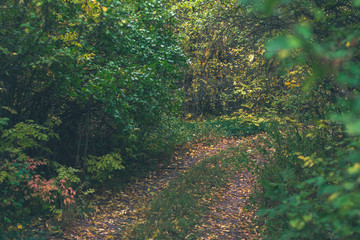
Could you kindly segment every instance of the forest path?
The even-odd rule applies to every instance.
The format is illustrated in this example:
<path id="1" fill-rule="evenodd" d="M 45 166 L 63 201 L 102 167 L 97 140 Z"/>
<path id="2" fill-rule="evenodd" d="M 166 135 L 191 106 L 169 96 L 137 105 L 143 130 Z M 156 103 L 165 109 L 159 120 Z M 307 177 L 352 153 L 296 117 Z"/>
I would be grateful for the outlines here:
<path id="1" fill-rule="evenodd" d="M 156 171 L 150 173 L 147 177 L 130 184 L 124 189 L 116 193 L 106 192 L 100 196 L 96 197 L 91 204 L 95 210 L 84 219 L 78 221 L 70 227 L 64 233 L 63 239 L 129 239 L 134 226 L 145 221 L 148 208 L 150 203 L 154 196 L 167 187 L 169 183 L 175 179 L 179 174 L 185 172 L 197 163 L 205 158 L 218 154 L 222 151 L 240 144 L 245 146 L 253 137 L 239 139 L 222 139 L 215 145 L 208 145 L 205 143 L 198 143 L 192 144 L 191 148 L 182 156 L 175 156 L 173 160 L 170 164 L 162 166 Z M 244 208 L 249 202 L 249 195 L 255 180 L 254 178 L 247 170 L 236 173 L 232 181 L 224 188 L 219 192 L 213 193 L 217 204 L 212 207 L 208 216 L 204 216 L 205 225 L 197 226 L 194 230 L 202 234 L 201 239 L 254 239 L 257 234 L 255 229 L 251 230 L 251 221 L 254 217 L 254 210 L 250 211 Z M 241 234 L 242 238 L 238 238 Z"/>
<path id="2" fill-rule="evenodd" d="M 253 172 L 244 167 L 240 170 L 236 171 L 228 184 L 215 193 L 213 193 L 215 200 L 210 209 L 210 213 L 203 217 L 201 226 L 196 226 L 195 231 L 200 232 L 201 237 L 198 239 L 204 239 L 208 240 L 213 239 L 222 239 L 244 240 L 261 239 L 259 226 L 256 225 L 256 217 L 257 207 L 252 204 L 250 200 L 250 197 L 254 190 L 256 185 L 256 177 Z M 264 161 L 261 155 L 256 149 L 260 144 L 263 148 L 265 144 L 258 140 L 266 137 L 260 134 L 242 138 L 239 143 L 241 151 L 242 152 L 247 154 L 248 163 L 248 168 L 254 169 L 256 165 L 261 165 Z"/>

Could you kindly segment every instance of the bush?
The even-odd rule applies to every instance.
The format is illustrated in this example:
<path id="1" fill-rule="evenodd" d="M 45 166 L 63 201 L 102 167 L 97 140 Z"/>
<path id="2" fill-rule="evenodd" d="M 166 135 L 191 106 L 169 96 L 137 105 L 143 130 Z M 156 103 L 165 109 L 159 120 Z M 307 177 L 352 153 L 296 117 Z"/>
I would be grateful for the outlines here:
<path id="1" fill-rule="evenodd" d="M 52 132 L 53 123 L 43 126 L 38 125 L 30 121 L 17 123 L 13 128 L 5 129 L 1 130 L 0 153 L 2 160 L 0 164 L 0 209 L 2 213 L 1 218 L 0 231 L 6 230 L 8 226 L 20 224 L 34 215 L 40 213 L 46 209 L 58 209 L 57 213 L 64 207 L 74 203 L 76 193 L 73 188 L 75 184 L 79 183 L 80 179 L 76 176 L 77 170 L 59 165 L 53 166 L 52 162 L 43 158 L 44 152 L 49 153 L 50 150 L 45 147 L 45 143 L 52 138 L 56 138 L 58 136 Z"/>
<path id="2" fill-rule="evenodd" d="M 349 151 L 356 155 L 358 151 L 350 150 L 348 139 L 344 138 L 338 126 L 323 121 L 318 126 L 310 126 L 294 123 L 287 126 L 275 124 L 271 124 L 268 131 L 271 136 L 271 142 L 268 147 L 276 149 L 274 153 L 268 155 L 267 164 L 259 171 L 259 179 L 263 193 L 260 201 L 262 209 L 259 213 L 265 222 L 267 239 L 357 239 L 360 233 L 357 227 L 359 223 L 357 216 L 360 205 L 356 200 L 359 195 L 355 190 L 359 184 L 354 178 L 359 172 L 356 164 L 352 165 L 347 155 Z"/>

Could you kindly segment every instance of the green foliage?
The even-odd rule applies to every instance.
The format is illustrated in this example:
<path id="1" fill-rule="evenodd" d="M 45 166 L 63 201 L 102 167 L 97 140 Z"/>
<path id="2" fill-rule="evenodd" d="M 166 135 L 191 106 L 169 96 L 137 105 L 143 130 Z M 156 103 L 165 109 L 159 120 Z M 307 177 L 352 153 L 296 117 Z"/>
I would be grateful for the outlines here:
<path id="1" fill-rule="evenodd" d="M 98 181 L 103 182 L 101 181 L 109 180 L 113 177 L 116 170 L 120 170 L 124 169 L 123 162 L 123 161 L 120 154 L 116 153 L 111 153 L 113 154 L 109 154 L 102 156 L 98 157 L 89 155 L 86 160 L 87 166 L 87 172 L 91 174 L 91 178 Z"/>
<path id="2" fill-rule="evenodd" d="M 78 175 L 81 171 L 77 169 L 75 169 L 71 167 L 65 167 L 61 165 L 59 165 L 55 163 L 56 167 L 57 177 L 58 180 L 64 179 L 68 180 L 68 182 L 77 184 L 81 182 L 80 177 L 79 179 Z"/>
<path id="3" fill-rule="evenodd" d="M 276 59 L 267 59 L 265 55 L 266 51 L 264 47 L 268 39 L 278 35 L 289 26 L 287 19 L 272 17 L 265 18 L 256 14 L 248 8 L 239 6 L 238 1 L 198 1 L 188 0 L 175 3 L 172 8 L 180 22 L 178 27 L 183 37 L 182 42 L 184 50 L 189 57 L 187 63 L 189 68 L 182 83 L 185 94 L 185 110 L 196 116 L 202 115 L 206 116 L 226 114 L 230 114 L 240 109 L 245 109 L 249 112 L 257 113 L 264 112 L 271 107 L 279 112 L 290 113 L 297 113 L 305 108 L 316 108 L 311 106 L 305 107 L 307 97 L 289 102 L 289 96 L 301 96 L 300 84 L 308 74 L 306 69 L 295 66 L 288 67 L 285 72 L 277 69 L 280 62 Z M 304 116 L 298 113 L 299 118 Z M 317 99 L 314 96 L 311 100 Z"/>
<path id="4" fill-rule="evenodd" d="M 271 125 L 273 140 L 271 146 L 275 148 L 274 156 L 269 156 L 268 165 L 260 171 L 261 183 L 264 191 L 263 200 L 263 209 L 260 214 L 265 214 L 266 234 L 269 239 L 358 239 L 360 234 L 359 229 L 359 192 L 358 171 L 359 141 L 358 120 L 359 110 L 358 105 L 360 76 L 358 72 L 359 58 L 359 49 L 358 40 L 360 31 L 358 22 L 360 18 L 358 9 L 354 1 L 278 1 L 268 0 L 265 5 L 247 1 L 243 7 L 248 8 L 259 18 L 272 18 L 285 19 L 289 22 L 282 34 L 270 40 L 267 45 L 267 56 L 280 61 L 282 71 L 292 67 L 305 70 L 306 74 L 300 80 L 295 77 L 294 81 L 302 90 L 297 93 L 308 97 L 310 101 L 302 101 L 305 99 L 292 94 L 297 92 L 292 90 L 286 99 L 291 100 L 285 106 L 296 110 L 294 116 L 308 124 L 299 124 L 295 127 L 287 128 Z M 294 101 L 306 105 L 302 107 Z M 290 88 L 293 83 L 289 81 Z"/>
<path id="5" fill-rule="evenodd" d="M 167 1 L 106 1 L 78 0 L 74 1 L 50 0 L 11 1 L 7 0 L 0 3 L 0 100 L 0 129 L 2 136 L 0 144 L 0 154 L 2 158 L 0 173 L 0 184 L 11 189 L 1 188 L 1 198 L 8 196 L 1 208 L 12 205 L 11 210 L 5 212 L 3 218 L 13 223 L 5 223 L 1 228 L 15 223 L 15 219 L 20 216 L 19 209 L 26 209 L 23 216 L 33 214 L 28 206 L 35 204 L 40 209 L 46 208 L 58 215 L 65 209 L 69 209 L 75 199 L 75 187 L 82 185 L 81 179 L 90 179 L 96 182 L 104 182 L 124 174 L 123 168 L 148 161 L 163 152 L 169 153 L 176 143 L 175 139 L 177 134 L 163 133 L 161 128 L 170 124 L 164 116 L 173 119 L 179 114 L 182 98 L 176 82 L 181 78 L 186 59 L 178 43 L 177 36 L 173 32 L 174 20 Z M 150 138 L 157 134 L 157 146 L 151 148 Z M 49 123 L 51 119 L 58 123 Z M 8 194 L 10 190 L 15 194 Z"/>
<path id="6" fill-rule="evenodd" d="M 189 132 L 192 133 L 192 138 L 190 138 L 192 141 L 202 139 L 211 141 L 218 138 L 223 137 L 243 137 L 257 133 L 263 131 L 267 121 L 263 118 L 259 117 L 254 114 L 250 114 L 242 111 L 238 111 L 229 116 L 223 116 L 205 120 L 201 121 L 188 122 L 188 126 L 187 127 Z"/>
<path id="7" fill-rule="evenodd" d="M 2 133 L 2 137 L 5 139 L 0 148 L 2 151 L 7 150 L 8 152 L 11 147 L 25 149 L 41 147 L 40 142 L 43 141 L 48 141 L 52 137 L 56 137 L 57 135 L 51 132 L 49 128 L 35 124 L 33 121 L 29 121 L 25 122 L 21 122 L 17 124 L 11 129 L 5 129 Z"/>
<path id="8" fill-rule="evenodd" d="M 57 116 L 63 120 L 61 124 L 53 127 L 59 136 L 58 140 L 49 141 L 56 162 L 75 168 L 83 165 L 87 155 L 104 156 L 117 150 L 124 161 L 130 163 L 135 157 L 147 155 L 141 141 L 144 136 L 160 127 L 163 115 L 176 116 L 179 112 L 181 101 L 181 95 L 178 89 L 177 82 L 184 67 L 185 57 L 177 42 L 177 36 L 171 31 L 174 21 L 166 1 L 91 1 L 87 0 L 73 1 L 44 1 L 33 0 L 24 2 L 2 1 L 1 8 L 7 10 L 0 13 L 1 26 L 0 37 L 1 46 L 0 55 L 0 75 L 1 103 L 0 113 L 2 117 L 0 125 L 2 128 L 8 117 L 12 120 L 8 123 L 12 126 L 30 119 L 41 126 L 50 117 Z"/>
<path id="9" fill-rule="evenodd" d="M 270 237 L 287 239 L 294 238 L 320 238 L 324 236 L 330 239 L 355 238 L 359 236 L 359 165 L 360 147 L 359 46 L 360 28 L 359 1 L 279 0 L 252 1 L 246 0 L 207 1 L 201 0 L 168 1 L 164 0 L 144 1 L 40 0 L 18 1 L 5 0 L 0 3 L 0 137 L 0 206 L 3 213 L 0 228 L 4 229 L 31 214 L 33 209 L 49 209 L 60 216 L 64 208 L 70 209 L 75 199 L 74 187 L 81 184 L 79 174 L 84 174 L 84 179 L 105 183 L 142 166 L 146 168 L 154 167 L 156 158 L 169 156 L 175 147 L 188 141 L 211 140 L 222 136 L 239 137 L 263 131 L 268 126 L 276 151 L 274 156 L 269 156 L 269 167 L 262 169 L 260 177 L 264 193 L 264 214 L 269 218 L 267 232 Z M 197 123 L 177 120 L 183 101 L 186 111 L 196 117 L 206 115 L 234 114 Z M 258 117 L 263 114 L 282 125 L 268 125 L 268 121 Z M 186 225 L 185 220 L 170 224 L 172 229 L 177 224 Z M 182 50 L 175 32 L 180 33 Z M 184 196 L 184 205 L 193 198 Z"/>
<path id="10" fill-rule="evenodd" d="M 8 125 L 9 118 L 0 118 L 0 130 L 3 130 L 4 126 Z"/>
<path id="11" fill-rule="evenodd" d="M 164 115 L 161 122 L 160 126 L 152 131 L 147 132 L 143 137 L 143 144 L 145 149 L 146 155 L 149 159 L 164 158 L 169 158 L 174 151 L 175 148 L 187 144 L 191 139 L 192 132 L 187 128 L 187 124 L 181 119 L 177 117 L 169 116 Z"/>
<path id="12" fill-rule="evenodd" d="M 200 1 L 188 0 L 186 1 L 179 1 L 173 4 L 172 9 L 179 22 L 177 27 L 182 37 L 182 45 L 189 58 L 187 62 L 188 68 L 184 80 L 181 84 L 185 93 L 185 110 L 196 116 L 203 115 L 219 115 L 222 113 L 230 113 L 235 110 L 240 106 L 239 92 L 235 91 L 235 87 L 239 86 L 242 81 L 241 76 L 247 66 L 246 61 L 248 46 L 244 47 L 239 47 L 239 35 L 241 31 L 241 27 L 236 26 L 239 15 L 234 9 L 236 1 Z"/>
<path id="13" fill-rule="evenodd" d="M 12 128 L 5 129 L 1 131 L 0 154 L 2 160 L 0 164 L 0 184 L 1 188 L 0 195 L 0 207 L 2 214 L 1 218 L 0 231 L 4 230 L 9 226 L 21 223 L 32 215 L 37 214 L 48 207 L 59 208 L 58 201 L 61 201 L 61 206 L 69 205 L 73 203 L 76 192 L 72 189 L 73 183 L 79 183 L 80 179 L 75 175 L 78 171 L 74 169 L 68 169 L 60 165 L 58 167 L 58 173 L 57 178 L 45 179 L 52 174 L 45 173 L 45 165 L 48 169 L 52 168 L 48 161 L 44 160 L 40 157 L 45 153 L 49 153 L 49 149 L 45 147 L 45 142 L 57 137 L 52 131 L 49 126 L 41 126 L 36 124 L 31 121 L 18 123 Z M 50 126 L 54 125 L 51 122 Z"/>
<path id="14" fill-rule="evenodd" d="M 264 126 L 264 119 L 258 117 L 252 114 L 245 113 L 241 111 L 236 113 L 231 116 L 225 117 L 227 116 L 220 117 L 208 122 L 207 128 L 220 127 L 224 133 L 225 137 L 243 137 L 255 134 L 263 131 Z"/>
<path id="15" fill-rule="evenodd" d="M 286 126 L 275 124 L 270 125 L 269 131 L 271 139 L 267 146 L 273 148 L 274 152 L 268 152 L 267 164 L 259 172 L 259 180 L 264 192 L 261 202 L 263 210 L 258 213 L 265 217 L 266 225 L 266 235 L 268 239 L 293 239 L 299 238 L 314 239 L 318 238 L 341 239 L 345 237 L 355 238 L 358 234 L 355 226 L 359 224 L 355 218 L 339 214 L 338 208 L 343 208 L 351 207 L 353 212 L 358 207 L 354 200 L 337 202 L 338 206 L 333 203 L 339 188 L 338 184 L 345 181 L 347 160 L 341 159 L 348 151 L 338 150 L 347 141 L 340 135 L 338 127 L 323 122 L 321 127 L 314 128 L 295 123 Z M 348 198 L 347 193 L 341 197 Z"/>

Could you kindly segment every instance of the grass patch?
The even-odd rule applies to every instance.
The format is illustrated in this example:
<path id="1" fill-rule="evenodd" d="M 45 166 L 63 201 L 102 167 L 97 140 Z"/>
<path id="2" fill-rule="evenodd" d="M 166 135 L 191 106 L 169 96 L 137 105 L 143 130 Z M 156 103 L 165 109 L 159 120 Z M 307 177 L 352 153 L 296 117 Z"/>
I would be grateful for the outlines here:
<path id="1" fill-rule="evenodd" d="M 243 137 L 255 134 L 264 131 L 266 124 L 264 119 L 255 115 L 241 112 L 228 116 L 223 116 L 205 120 L 200 122 L 187 122 L 187 129 L 192 132 L 194 137 L 205 139 L 223 137 Z"/>
<path id="2" fill-rule="evenodd" d="M 180 175 L 175 181 L 171 182 L 169 186 L 155 198 L 151 203 L 146 222 L 135 227 L 132 239 L 196 239 L 196 233 L 191 233 L 197 223 L 198 225 L 202 216 L 207 213 L 212 200 L 209 196 L 210 192 L 215 191 L 228 183 L 233 173 L 239 166 L 236 162 L 237 157 L 231 156 L 235 151 L 228 150 L 217 155 L 205 159 L 185 173 Z"/>

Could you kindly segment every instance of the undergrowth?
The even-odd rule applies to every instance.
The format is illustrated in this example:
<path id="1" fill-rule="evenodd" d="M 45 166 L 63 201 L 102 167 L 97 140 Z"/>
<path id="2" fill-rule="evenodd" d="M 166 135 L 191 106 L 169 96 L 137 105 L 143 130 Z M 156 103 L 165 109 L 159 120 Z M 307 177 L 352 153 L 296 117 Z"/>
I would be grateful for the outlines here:
<path id="1" fill-rule="evenodd" d="M 264 131 L 266 124 L 266 120 L 253 114 L 240 111 L 231 115 L 212 118 L 202 121 L 198 121 L 188 122 L 187 128 L 192 132 L 194 136 L 209 138 L 210 135 L 216 138 L 221 137 L 237 137 L 237 138 L 255 134 Z"/>
<path id="2" fill-rule="evenodd" d="M 150 134 L 143 137 L 145 149 L 142 151 L 146 154 L 142 156 L 135 156 L 136 159 L 134 159 L 125 165 L 125 169 L 118 174 L 118 176 L 111 180 L 111 185 L 108 180 L 101 186 L 106 188 L 110 187 L 121 188 L 126 183 L 131 182 L 133 177 L 140 178 L 146 176 L 148 172 L 156 170 L 160 164 L 168 162 L 175 151 L 180 152 L 186 151 L 194 142 L 204 142 L 210 145 L 215 143 L 220 139 L 224 137 L 243 137 L 263 131 L 265 124 L 264 119 L 255 116 L 251 114 L 245 114 L 240 112 L 236 114 L 198 121 L 187 121 L 173 118 L 169 118 L 168 121 L 164 121 L 162 126 Z"/>
<path id="3" fill-rule="evenodd" d="M 64 207 L 52 210 L 52 214 L 40 217 L 47 220 L 52 227 L 46 229 L 42 227 L 38 230 L 30 229 L 35 220 L 20 221 L 8 228 L 3 234 L 8 237 L 15 236 L 23 237 L 29 235 L 36 235 L 39 237 L 48 234 L 61 235 L 63 229 L 68 227 L 85 213 L 92 210 L 88 205 L 88 198 L 101 192 L 108 189 L 116 191 L 132 181 L 146 177 L 149 172 L 157 169 L 161 164 L 166 163 L 171 159 L 171 155 L 176 151 L 180 154 L 187 149 L 195 142 L 204 142 L 210 145 L 215 143 L 220 139 L 224 137 L 239 137 L 262 130 L 261 121 L 256 121 L 254 116 L 250 115 L 235 116 L 220 117 L 199 122 L 184 121 L 179 119 L 169 118 L 168 121 L 163 121 L 163 125 L 156 130 L 147 135 L 143 136 L 143 149 L 139 149 L 144 154 L 140 155 L 134 154 L 132 159 L 127 159 L 127 161 L 122 161 L 121 157 L 116 157 L 116 153 L 99 157 L 89 157 L 88 162 L 93 159 L 94 165 L 88 165 L 88 171 L 92 170 L 92 175 L 81 179 L 77 177 L 80 171 L 73 172 L 70 179 L 77 179 L 76 198 L 76 203 L 69 207 Z M 170 188 L 175 190 L 179 190 L 181 197 L 177 198 L 171 190 L 164 191 L 164 198 L 156 201 L 170 201 L 171 204 L 174 197 L 181 202 L 179 204 L 191 212 L 179 214 L 182 218 L 177 220 L 173 219 L 175 226 L 180 224 L 182 231 L 174 229 L 182 236 L 182 232 L 188 231 L 189 227 L 185 226 L 195 224 L 198 214 L 196 204 L 197 199 L 201 194 L 194 198 L 194 193 L 203 191 L 204 195 L 209 188 L 205 184 L 216 187 L 219 182 L 223 185 L 222 173 L 223 169 L 215 164 L 216 161 L 220 161 L 219 157 L 212 160 L 208 160 L 191 170 L 191 174 L 182 176 L 178 179 L 183 179 L 185 186 L 173 184 Z M 205 164 L 209 164 L 215 168 L 207 168 Z M 189 183 L 200 181 L 192 185 Z M 44 220 L 36 221 L 40 224 Z M 118 170 L 113 167 L 118 165 Z M 160 229 L 164 224 L 159 224 Z M 193 209 L 187 206 L 192 205 Z M 78 186 L 87 186 L 81 188 Z M 181 194 L 187 191 L 189 191 L 185 194 Z M 191 213 L 193 210 L 195 214 Z"/>
<path id="4" fill-rule="evenodd" d="M 265 224 L 264 239 L 359 239 L 359 195 L 356 190 L 360 181 L 356 177 L 359 169 L 351 165 L 351 159 L 346 155 L 356 156 L 356 149 L 350 145 L 339 127 L 328 122 L 323 121 L 314 126 L 307 126 L 299 123 L 277 124 L 270 124 L 267 131 L 271 138 L 267 144 L 267 148 L 272 148 L 274 152 L 264 151 L 264 153 L 268 153 L 266 165 L 257 173 L 261 189 L 254 195 L 261 208 L 259 212 L 263 224 Z"/>

